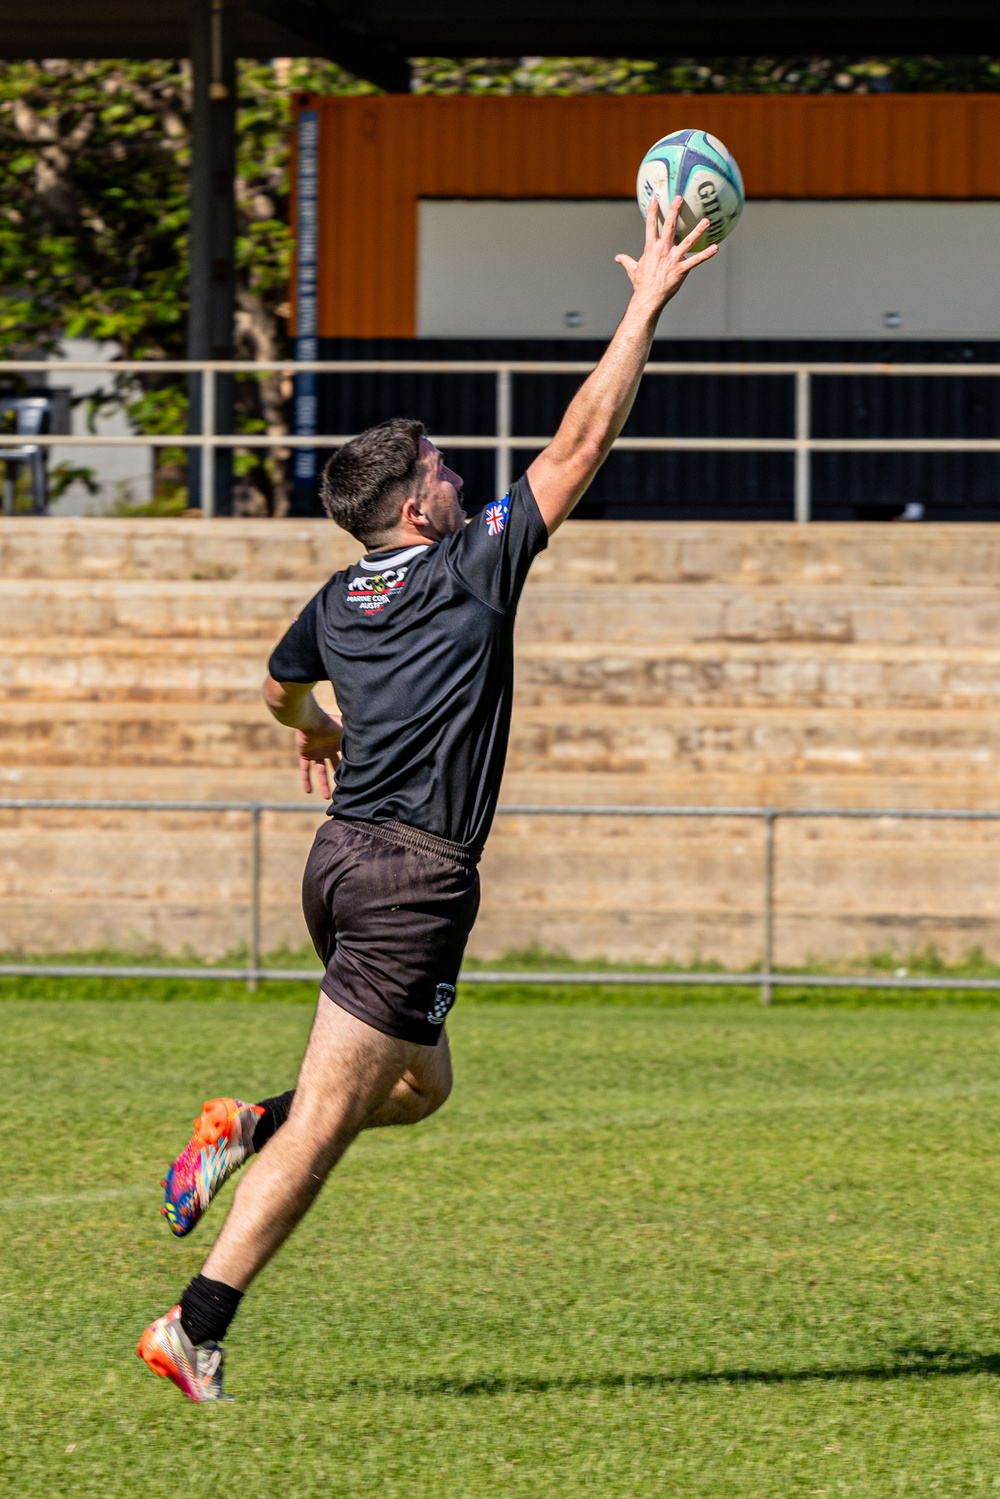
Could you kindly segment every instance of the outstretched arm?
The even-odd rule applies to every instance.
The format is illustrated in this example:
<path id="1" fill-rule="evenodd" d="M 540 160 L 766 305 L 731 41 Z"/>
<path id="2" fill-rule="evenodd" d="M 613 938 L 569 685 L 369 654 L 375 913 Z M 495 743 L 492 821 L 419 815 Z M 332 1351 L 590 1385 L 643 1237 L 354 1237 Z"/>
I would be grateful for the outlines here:
<path id="1" fill-rule="evenodd" d="M 682 198 L 676 197 L 666 212 L 661 230 L 655 198 L 647 214 L 645 246 L 639 262 L 624 254 L 616 257 L 629 276 L 634 289 L 628 307 L 602 359 L 574 397 L 552 442 L 531 464 L 526 474 L 550 534 L 567 518 L 592 481 L 624 425 L 633 404 L 662 309 L 677 292 L 690 269 L 715 255 L 717 244 L 694 255 L 690 250 L 709 225 L 705 218 L 676 246 L 674 239 Z"/>
<path id="2" fill-rule="evenodd" d="M 273 717 L 280 723 L 296 730 L 295 739 L 303 787 L 308 794 L 312 792 L 312 765 L 316 765 L 320 792 L 328 799 L 332 796 L 331 778 L 328 764 L 334 771 L 339 762 L 342 725 L 340 720 L 329 715 L 321 708 L 313 695 L 314 683 L 280 682 L 268 674 L 261 689 L 264 700 Z"/>

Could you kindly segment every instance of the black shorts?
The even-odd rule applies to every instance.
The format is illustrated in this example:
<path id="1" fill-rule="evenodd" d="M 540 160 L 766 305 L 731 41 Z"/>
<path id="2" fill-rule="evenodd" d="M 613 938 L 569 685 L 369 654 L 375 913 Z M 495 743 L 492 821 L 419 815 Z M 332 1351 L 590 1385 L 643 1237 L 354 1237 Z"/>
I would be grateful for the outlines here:
<path id="1" fill-rule="evenodd" d="M 436 1046 L 446 1014 L 453 1004 L 462 957 L 479 908 L 478 853 L 398 822 L 372 823 L 330 818 L 318 831 L 303 874 L 303 910 L 312 941 L 326 970 L 320 988 L 336 1004 L 382 1033 L 423 1045 Z"/>

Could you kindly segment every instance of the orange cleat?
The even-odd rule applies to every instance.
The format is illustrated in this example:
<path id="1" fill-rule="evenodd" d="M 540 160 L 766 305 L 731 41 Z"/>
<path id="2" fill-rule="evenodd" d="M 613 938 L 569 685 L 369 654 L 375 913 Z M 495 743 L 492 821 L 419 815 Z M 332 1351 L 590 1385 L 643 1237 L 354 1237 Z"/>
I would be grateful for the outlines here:
<path id="1" fill-rule="evenodd" d="M 159 1376 L 172 1380 L 186 1397 L 194 1403 L 233 1400 L 223 1389 L 224 1351 L 215 1341 L 195 1346 L 184 1331 L 181 1321 L 181 1308 L 176 1304 L 169 1312 L 152 1323 L 143 1333 L 136 1350 L 138 1356 Z"/>
<path id="2" fill-rule="evenodd" d="M 200 1116 L 194 1120 L 194 1133 L 183 1152 L 175 1159 L 161 1185 L 164 1189 L 164 1205 L 161 1210 L 175 1236 L 182 1237 L 191 1231 L 223 1184 L 242 1166 L 251 1153 L 254 1129 L 264 1110 L 258 1105 L 247 1104 L 235 1098 L 221 1097 L 205 1102 Z"/>

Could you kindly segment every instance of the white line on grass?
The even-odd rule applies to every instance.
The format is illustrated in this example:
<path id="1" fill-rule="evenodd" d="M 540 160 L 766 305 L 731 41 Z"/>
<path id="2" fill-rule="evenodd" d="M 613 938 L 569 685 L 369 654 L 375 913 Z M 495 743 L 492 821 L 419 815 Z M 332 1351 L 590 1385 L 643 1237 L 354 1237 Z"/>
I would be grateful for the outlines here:
<path id="1" fill-rule="evenodd" d="M 0 1198 L 0 1211 L 11 1211 L 48 1206 L 64 1206 L 82 1203 L 109 1201 L 144 1194 L 154 1195 L 150 1183 L 140 1185 L 102 1189 L 84 1189 L 76 1192 L 24 1195 L 13 1197 Z"/>

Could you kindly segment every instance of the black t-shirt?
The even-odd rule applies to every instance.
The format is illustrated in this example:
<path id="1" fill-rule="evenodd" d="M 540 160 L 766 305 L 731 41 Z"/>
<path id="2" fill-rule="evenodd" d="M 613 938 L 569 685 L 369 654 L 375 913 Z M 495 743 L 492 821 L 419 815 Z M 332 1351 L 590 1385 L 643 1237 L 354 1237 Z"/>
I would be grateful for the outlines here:
<path id="1" fill-rule="evenodd" d="M 437 543 L 375 553 L 335 575 L 309 603 L 273 652 L 268 668 L 275 679 L 288 682 L 332 681 L 344 725 L 342 752 L 331 813 L 372 822 L 398 821 L 470 847 L 482 847 L 492 822 L 506 755 L 513 689 L 513 632 L 517 605 L 532 560 L 548 544 L 547 530 L 526 477 L 520 479 L 503 500 L 489 505 L 458 532 Z"/>

